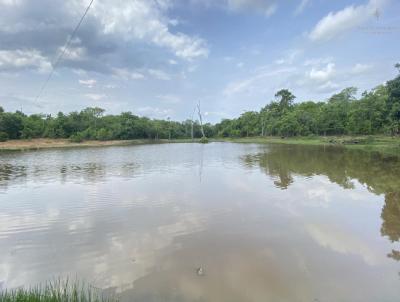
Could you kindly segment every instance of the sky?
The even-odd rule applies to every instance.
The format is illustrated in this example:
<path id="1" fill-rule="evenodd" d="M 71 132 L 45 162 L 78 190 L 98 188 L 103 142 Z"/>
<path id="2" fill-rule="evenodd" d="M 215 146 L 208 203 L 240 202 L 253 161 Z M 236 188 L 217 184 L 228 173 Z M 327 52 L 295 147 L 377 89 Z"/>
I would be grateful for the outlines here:
<path id="1" fill-rule="evenodd" d="M 88 106 L 104 108 L 109 115 L 130 111 L 137 115 L 163 119 L 184 120 L 192 117 L 196 103 L 200 102 L 205 121 L 214 123 L 226 118 L 236 117 L 248 110 L 258 110 L 275 99 L 274 95 L 279 89 L 288 88 L 296 97 L 296 102 L 309 101 L 323 101 L 346 87 L 355 86 L 362 92 L 373 88 L 396 76 L 395 63 L 400 62 L 400 0 L 329 1 L 325 0 L 108 0 L 95 0 L 86 17 L 42 94 L 37 97 L 56 60 L 91 0 L 0 0 L 0 105 L 7 111 L 21 110 L 26 113 L 50 113 L 78 111 Z"/>

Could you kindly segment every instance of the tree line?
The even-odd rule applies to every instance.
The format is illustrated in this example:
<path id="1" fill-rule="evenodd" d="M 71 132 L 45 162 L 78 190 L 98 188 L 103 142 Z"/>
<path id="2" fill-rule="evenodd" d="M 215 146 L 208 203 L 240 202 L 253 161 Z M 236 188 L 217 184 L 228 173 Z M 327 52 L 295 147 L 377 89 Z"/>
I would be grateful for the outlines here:
<path id="1" fill-rule="evenodd" d="M 275 94 L 276 99 L 264 107 L 259 112 L 250 111 L 244 113 L 237 119 L 226 119 L 215 125 L 215 134 L 224 137 L 267 136 L 291 136 L 360 134 L 365 135 L 377 134 L 398 135 L 400 131 L 400 74 L 397 77 L 369 91 L 363 92 L 360 98 L 356 98 L 357 89 L 353 87 L 345 88 L 340 92 L 331 96 L 326 102 L 307 101 L 299 103 L 294 103 L 295 96 L 288 89 L 282 89 Z M 400 71 L 400 63 L 394 66 Z"/>
<path id="2" fill-rule="evenodd" d="M 105 110 L 97 107 L 89 107 L 79 112 L 75 111 L 68 114 L 60 112 L 55 116 L 40 114 L 27 115 L 18 110 L 14 113 L 6 112 L 0 106 L 0 140 L 4 141 L 8 139 L 54 138 L 68 138 L 75 142 L 79 142 L 85 140 L 112 140 L 147 139 L 170 139 L 187 138 L 191 137 L 192 121 L 188 120 L 183 122 L 178 122 L 166 120 L 150 119 L 146 117 L 140 117 L 129 112 L 124 112 L 118 115 L 104 115 Z M 201 128 L 198 122 L 193 122 L 193 137 L 202 137 Z M 209 124 L 203 124 L 205 135 L 210 137 L 214 136 L 213 127 Z"/>
<path id="3" fill-rule="evenodd" d="M 287 89 L 281 89 L 275 95 L 275 99 L 268 104 L 259 111 L 248 111 L 233 119 L 225 119 L 214 125 L 207 123 L 202 125 L 198 121 L 188 120 L 181 122 L 140 117 L 129 112 L 124 112 L 118 115 L 105 115 L 105 110 L 97 107 L 89 107 L 79 112 L 75 111 L 68 114 L 60 112 L 55 116 L 42 114 L 27 115 L 20 111 L 6 113 L 0 105 L 0 141 L 11 139 L 54 138 L 68 138 L 73 141 L 92 140 L 167 139 L 173 139 L 197 137 L 239 137 L 262 136 L 286 136 L 333 135 L 366 135 L 377 134 L 400 135 L 400 74 L 393 79 L 369 91 L 363 92 L 360 98 L 356 98 L 357 88 L 349 87 L 332 96 L 325 102 L 306 101 L 294 104 L 295 96 Z M 394 66 L 400 71 L 400 63 Z"/>

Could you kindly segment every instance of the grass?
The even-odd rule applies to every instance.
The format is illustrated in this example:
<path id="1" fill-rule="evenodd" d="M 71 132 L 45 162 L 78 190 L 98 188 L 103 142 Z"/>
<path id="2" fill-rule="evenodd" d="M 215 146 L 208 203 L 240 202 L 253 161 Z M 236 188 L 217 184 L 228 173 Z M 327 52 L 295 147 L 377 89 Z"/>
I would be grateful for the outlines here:
<path id="1" fill-rule="evenodd" d="M 114 302 L 119 301 L 115 298 L 108 298 L 102 295 L 99 290 L 87 284 L 78 281 L 70 283 L 69 280 L 64 281 L 59 280 L 47 283 L 26 289 L 24 288 L 20 288 L 12 290 L 0 291 L 0 301 L 3 302 Z"/>

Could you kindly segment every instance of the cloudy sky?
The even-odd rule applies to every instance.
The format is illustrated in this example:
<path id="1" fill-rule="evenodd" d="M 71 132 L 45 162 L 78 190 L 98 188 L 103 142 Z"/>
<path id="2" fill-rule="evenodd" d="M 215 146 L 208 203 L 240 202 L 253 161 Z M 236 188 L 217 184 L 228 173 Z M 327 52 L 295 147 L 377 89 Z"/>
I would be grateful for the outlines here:
<path id="1" fill-rule="evenodd" d="M 8 112 L 20 109 L 27 113 L 50 113 L 79 110 L 88 106 L 99 106 L 111 113 L 126 111 L 154 118 L 168 118 L 183 120 L 191 116 L 196 103 L 200 100 L 208 122 L 214 122 L 241 114 L 245 110 L 257 110 L 274 99 L 275 91 L 288 87 L 297 97 L 296 101 L 313 100 L 324 100 L 330 95 L 348 86 L 356 86 L 363 92 L 397 75 L 393 65 L 400 60 L 400 0 L 357 0 L 353 1 L 301 0 L 96 0 L 45 90 L 37 101 L 37 95 L 69 36 L 78 22 L 90 0 L 0 0 L 0 103 Z"/>

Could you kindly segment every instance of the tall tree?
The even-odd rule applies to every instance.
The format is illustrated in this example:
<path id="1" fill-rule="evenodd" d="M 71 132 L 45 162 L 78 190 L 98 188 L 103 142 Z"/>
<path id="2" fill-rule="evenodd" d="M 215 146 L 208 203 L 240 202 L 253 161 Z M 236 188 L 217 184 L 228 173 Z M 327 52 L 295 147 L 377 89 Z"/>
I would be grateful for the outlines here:
<path id="1" fill-rule="evenodd" d="M 296 97 L 287 89 L 280 89 L 275 95 L 276 98 L 278 98 L 279 105 L 282 112 L 283 111 L 288 109 L 293 105 L 293 101 Z"/>

